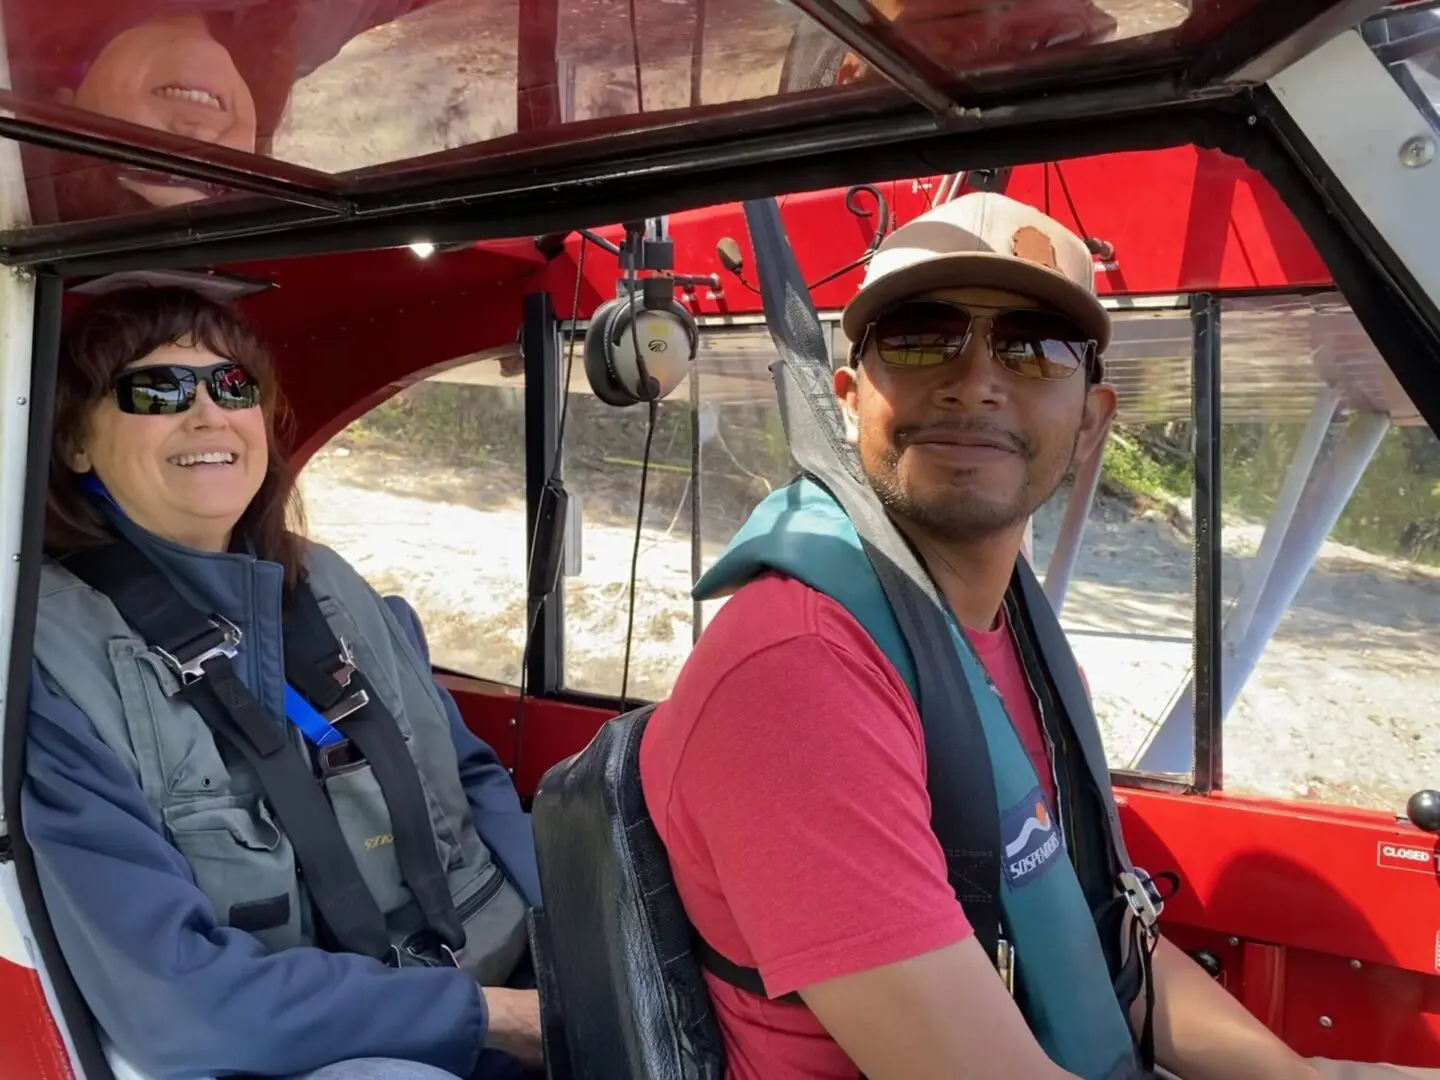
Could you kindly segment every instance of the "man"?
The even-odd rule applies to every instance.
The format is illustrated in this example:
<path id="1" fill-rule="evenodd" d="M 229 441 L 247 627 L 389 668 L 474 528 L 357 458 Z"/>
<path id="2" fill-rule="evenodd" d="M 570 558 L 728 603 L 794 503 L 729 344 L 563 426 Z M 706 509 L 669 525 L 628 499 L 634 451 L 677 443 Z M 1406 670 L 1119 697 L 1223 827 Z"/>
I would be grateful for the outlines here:
<path id="1" fill-rule="evenodd" d="M 333 59 L 351 41 L 377 27 L 392 23 L 436 0 L 222 0 L 118 0 L 97 6 L 92 0 L 56 0 L 39 5 L 24 0 L 3 0 L 4 19 L 15 58 L 19 92 L 106 117 L 242 152 L 274 156 L 274 143 L 296 83 Z M 214 186 L 129 167 L 110 166 L 85 156 L 25 148 L 33 214 L 43 223 L 109 216 L 195 202 L 220 193 Z"/>
<path id="2" fill-rule="evenodd" d="M 706 971 L 735 1080 L 936 1080 L 972 1077 L 988 1080 L 1098 1080 L 1145 1075 L 1136 1048 L 1145 1013 L 1144 993 L 1123 1013 L 1088 908 L 1075 924 L 1100 969 L 1102 1000 L 1074 1004 L 1099 1031 L 1075 1030 L 1064 1003 L 1041 1017 L 1032 991 L 1013 997 L 965 918 L 931 822 L 925 739 L 908 680 L 858 609 L 856 579 L 872 574 L 862 558 L 818 588 L 836 551 L 849 523 L 819 487 L 804 482 L 764 503 L 699 590 L 740 586 L 703 635 L 668 701 L 651 717 L 640 751 L 646 803 L 670 858 L 682 902 L 701 937 L 724 961 L 758 970 L 765 996 Z M 1009 767 L 1028 776 L 1013 807 L 1001 806 L 1008 897 L 1053 892 L 1071 870 L 1074 817 L 1055 814 L 1087 807 L 1058 801 L 1057 781 L 1076 741 L 1054 725 L 1052 693 L 1040 706 L 1006 601 L 1027 521 L 1077 462 L 1098 451 L 1117 404 L 1098 360 L 1110 337 L 1109 318 L 1093 293 L 1092 258 L 1082 240 L 1043 214 L 1003 196 L 974 193 L 936 208 L 887 237 L 842 318 L 853 355 L 833 380 L 849 433 L 874 493 L 928 570 L 965 635 L 954 634 L 955 662 L 989 676 L 970 679 L 972 691 L 1003 703 L 1003 739 L 987 729 L 993 769 L 998 741 L 1015 744 Z M 1324 1075 L 1285 1046 L 1177 948 L 1160 939 L 1152 959 L 1154 1056 L 1186 1080 L 1311 1080 Z M 1038 950 L 1017 945 L 1020 981 L 1041 979 L 1061 949 L 1045 948 L 1043 919 Z"/>

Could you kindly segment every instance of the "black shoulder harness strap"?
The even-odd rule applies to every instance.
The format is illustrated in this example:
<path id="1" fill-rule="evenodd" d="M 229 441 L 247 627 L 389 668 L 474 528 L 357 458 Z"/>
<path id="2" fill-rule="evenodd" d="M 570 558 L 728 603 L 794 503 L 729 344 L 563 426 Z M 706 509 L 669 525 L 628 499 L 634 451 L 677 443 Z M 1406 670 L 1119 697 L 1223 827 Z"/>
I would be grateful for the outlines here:
<path id="1" fill-rule="evenodd" d="M 459 951 L 466 939 L 438 853 L 426 797 L 418 772 L 398 724 L 381 703 L 365 673 L 354 668 L 344 647 L 337 643 L 311 589 L 302 581 L 294 589 L 284 628 L 285 675 L 292 685 L 323 714 L 345 708 L 346 699 L 356 692 L 363 696 L 363 707 L 335 716 L 334 725 L 357 746 L 369 763 L 389 810 L 400 871 L 430 929 L 452 950 Z M 343 662 L 339 671 L 331 675 L 337 656 Z"/>
<path id="2" fill-rule="evenodd" d="M 1109 763 L 1096 725 L 1074 723 L 1072 719 L 1092 712 L 1087 693 L 1062 626 L 1039 581 L 1028 563 L 1022 558 L 1017 561 L 1010 591 L 1020 602 L 1035 644 L 1062 708 L 1071 721 L 1070 727 L 1077 740 L 1092 781 L 1101 791 L 1108 792 L 1111 785 Z M 1102 800 L 1107 832 L 1111 879 L 1132 868 L 1115 803 L 1108 797 Z"/>
<path id="3" fill-rule="evenodd" d="M 278 820 L 292 844 L 312 899 L 338 949 L 389 962 L 396 960 L 384 915 L 365 883 L 318 777 L 291 737 L 290 726 L 269 714 L 240 679 L 232 664 L 241 632 L 223 619 L 202 614 L 181 595 L 165 574 L 132 543 L 120 541 L 67 556 L 62 565 L 109 598 L 123 619 L 168 663 L 182 684 L 178 696 L 195 708 L 217 739 L 229 745 L 253 767 Z M 427 924 L 452 951 L 463 947 L 464 936 L 440 863 L 423 789 L 400 729 L 331 632 L 308 584 L 297 585 L 285 621 L 286 678 L 368 758 L 390 813 L 401 871 Z"/>
<path id="4" fill-rule="evenodd" d="M 1168 871 L 1151 875 L 1135 868 L 1129 856 L 1111 787 L 1109 766 L 1096 724 L 1074 722 L 1077 717 L 1094 716 L 1070 646 L 1054 610 L 1029 564 L 1022 558 L 1017 560 L 1010 591 L 1025 625 L 1016 629 L 1022 642 L 1028 637 L 1037 651 L 1044 676 L 1048 678 L 1070 732 L 1076 738 L 1098 813 L 1091 813 L 1103 849 L 1098 866 L 1093 859 L 1079 859 L 1076 868 L 1088 897 L 1108 895 L 1094 913 L 1118 1001 L 1127 1010 L 1142 992 L 1146 997 L 1146 1011 L 1138 1042 L 1144 1067 L 1154 1066 L 1153 1032 L 1154 990 L 1150 962 L 1155 943 L 1154 921 L 1169 897 L 1161 894 L 1157 881 L 1167 880 L 1171 897 L 1179 886 L 1178 874 Z M 1128 912 L 1134 914 L 1126 950 L 1122 941 L 1121 922 Z"/>

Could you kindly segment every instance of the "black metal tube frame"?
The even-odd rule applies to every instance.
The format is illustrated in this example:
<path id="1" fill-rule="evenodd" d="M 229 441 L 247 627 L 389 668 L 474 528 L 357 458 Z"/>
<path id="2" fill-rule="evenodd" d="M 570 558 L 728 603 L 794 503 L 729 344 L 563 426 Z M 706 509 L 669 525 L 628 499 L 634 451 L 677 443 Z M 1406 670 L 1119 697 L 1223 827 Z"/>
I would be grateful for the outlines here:
<path id="1" fill-rule="evenodd" d="M 0 135 L 42 147 L 173 175 L 332 213 L 347 214 L 353 207 L 349 198 L 339 192 L 342 181 L 326 173 L 237 151 L 224 146 L 196 145 L 193 140 L 48 102 L 38 102 L 0 87 L 0 106 L 7 114 L 0 117 Z"/>
<path id="2" fill-rule="evenodd" d="M 702 379 L 699 357 L 692 362 L 689 374 L 691 459 L 690 464 L 690 482 L 691 540 L 690 545 L 692 589 L 704 572 L 703 547 L 703 453 L 701 437 Z M 692 644 L 698 643 L 703 621 L 703 602 L 697 598 L 692 598 Z"/>
<path id="3" fill-rule="evenodd" d="M 284 227 L 310 230 L 298 254 L 410 243 L 484 239 L 510 216 L 494 202 L 530 192 L 552 207 L 564 203 L 565 193 L 543 180 L 555 169 L 573 169 L 589 195 L 615 200 L 610 189 L 680 161 L 701 163 L 708 157 L 774 178 L 774 167 L 823 148 L 834 149 L 852 117 L 883 118 L 880 129 L 850 148 L 862 149 L 925 137 L 912 126 L 918 120 L 960 131 L 1107 118 L 1131 111 L 1243 94 L 1248 83 L 1235 78 L 1236 70 L 1260 69 L 1287 48 L 1304 46 L 1341 18 L 1359 18 L 1380 0 L 1262 0 L 1228 30 L 1203 11 L 1191 16 L 1164 57 L 1145 52 L 1142 39 L 1107 43 L 1103 55 L 1084 59 L 1084 80 L 1077 84 L 1078 57 L 1043 66 L 1014 65 L 966 82 L 915 46 L 865 0 L 791 0 L 889 78 L 899 91 L 863 86 L 780 96 L 771 102 L 709 107 L 638 132 L 631 117 L 578 124 L 563 145 L 537 144 L 534 132 L 555 118 L 553 100 L 538 109 L 530 132 L 341 176 L 253 158 L 221 147 L 201 147 L 53 104 L 8 96 L 10 117 L 0 119 L 0 134 L 214 183 L 289 203 L 290 207 L 192 207 L 185 215 L 139 215 L 140 220 L 86 222 L 5 235 L 2 262 L 73 273 L 77 259 L 134 253 L 145 263 L 163 246 L 190 265 L 240 258 L 212 241 L 272 235 Z M 555 0 L 527 0 L 526 11 L 536 33 L 526 52 L 526 90 L 535 90 L 554 64 Z M 471 229 L 447 236 L 397 238 L 385 227 L 397 219 L 462 207 L 470 211 Z M 833 166 L 813 180 L 798 172 L 792 190 L 856 178 L 879 179 L 875 169 L 840 173 Z M 547 218 L 563 229 L 604 222 L 552 209 Z M 763 164 L 751 158 L 756 132 L 773 133 Z M 678 210 L 704 200 L 692 191 L 669 205 Z M 915 175 L 928 166 L 914 162 L 893 174 Z M 339 237 L 367 234 L 369 241 L 337 243 Z M 952 94 L 964 93 L 969 110 L 957 108 Z M 366 219 L 366 227 L 352 232 L 350 219 Z M 1307 23 L 1296 29 L 1295 4 Z M 297 219 L 295 203 L 311 211 Z M 175 253 L 194 244 L 200 253 Z M 666 146 L 686 144 L 667 156 Z"/>
<path id="4" fill-rule="evenodd" d="M 115 1080 L 98 1038 L 98 1028 L 62 954 L 45 906 L 33 853 L 26 840 L 20 816 L 20 797 L 24 774 L 30 676 L 42 561 L 42 545 L 62 316 L 63 282 L 53 275 L 39 275 L 35 284 L 24 506 L 18 576 L 10 653 L 7 662 L 7 696 L 3 719 L 3 780 L 4 819 L 9 827 L 0 861 L 13 858 L 26 915 L 84 1075 L 95 1080 Z"/>
<path id="5" fill-rule="evenodd" d="M 1192 342 L 1192 415 L 1194 478 L 1193 499 L 1193 665 L 1194 711 L 1193 789 L 1202 793 L 1219 790 L 1224 782 L 1221 731 L 1224 707 L 1221 644 L 1223 624 L 1221 508 L 1221 394 L 1220 303 L 1213 294 L 1201 293 L 1191 296 Z"/>
<path id="6" fill-rule="evenodd" d="M 553 476 L 563 476 L 563 448 L 560 444 L 560 419 L 566 390 L 561 358 L 559 328 L 550 294 L 544 291 L 527 294 L 524 299 L 521 343 L 524 372 L 525 431 L 527 582 L 534 553 L 534 542 L 545 483 Z M 554 590 L 527 614 L 527 640 L 525 680 L 527 696 L 550 696 L 562 687 L 564 679 L 564 581 L 557 581 Z"/>
<path id="7" fill-rule="evenodd" d="M 1169 95 L 1164 86 L 1135 86 L 1124 107 L 1098 118 L 1082 100 L 1052 98 L 1044 105 L 1045 120 L 1035 112 L 997 109 L 986 122 L 941 132 L 932 116 L 911 107 L 759 132 L 726 133 L 702 145 L 673 150 L 641 144 L 630 156 L 567 163 L 539 154 L 517 169 L 384 196 L 357 197 L 357 211 L 343 218 L 280 205 L 261 213 L 239 207 L 200 207 L 182 219 L 103 222 L 77 230 L 53 226 L 1 237 L 0 263 L 49 268 L 68 275 L 103 274 L 158 266 L 181 267 L 408 245 L 422 239 L 436 244 L 567 231 L 715 203 L 774 195 L 780 175 L 787 190 L 808 190 L 851 181 L 877 182 L 963 168 L 1041 161 L 1065 155 L 1070 145 L 1152 148 L 1186 143 L 1186 129 L 1213 101 L 1157 108 Z"/>
<path id="8" fill-rule="evenodd" d="M 802 11 L 894 85 L 938 117 L 963 116 L 963 109 L 945 88 L 960 83 L 959 78 L 915 45 L 888 19 L 865 0 L 790 0 L 791 4 Z"/>
<path id="9" fill-rule="evenodd" d="M 1190 81 L 1198 86 L 1217 79 L 1237 84 L 1258 85 L 1331 38 L 1357 25 L 1384 7 L 1386 0 L 1345 0 L 1338 4 L 1325 0 L 1259 0 L 1221 34 L 1210 51 L 1190 66 Z M 1187 33 L 1181 47 L 1195 43 Z"/>

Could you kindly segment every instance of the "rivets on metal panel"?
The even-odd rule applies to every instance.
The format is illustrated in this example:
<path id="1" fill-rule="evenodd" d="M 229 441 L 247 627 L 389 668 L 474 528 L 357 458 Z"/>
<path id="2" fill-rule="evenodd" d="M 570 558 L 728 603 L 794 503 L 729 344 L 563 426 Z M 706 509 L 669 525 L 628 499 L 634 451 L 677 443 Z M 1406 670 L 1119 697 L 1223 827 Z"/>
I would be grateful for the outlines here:
<path id="1" fill-rule="evenodd" d="M 1323 1015 L 1319 1017 L 1319 1023 L 1322 1028 L 1329 1029 L 1333 1027 L 1333 1021 L 1327 1016 Z"/>
<path id="2" fill-rule="evenodd" d="M 1431 136 L 1419 135 L 1406 140 L 1401 146 L 1399 152 L 1399 158 L 1402 164 L 1409 168 L 1418 168 L 1426 166 L 1434 159 L 1436 152 L 1435 140 Z"/>
<path id="3" fill-rule="evenodd" d="M 1353 959 L 1349 961 L 1349 967 L 1353 970 L 1360 970 L 1362 967 L 1362 963 L 1357 959 Z"/>
<path id="4" fill-rule="evenodd" d="M 1231 936 L 1228 940 L 1228 944 L 1233 947 L 1237 947 L 1240 943 L 1240 939 L 1236 936 Z"/>

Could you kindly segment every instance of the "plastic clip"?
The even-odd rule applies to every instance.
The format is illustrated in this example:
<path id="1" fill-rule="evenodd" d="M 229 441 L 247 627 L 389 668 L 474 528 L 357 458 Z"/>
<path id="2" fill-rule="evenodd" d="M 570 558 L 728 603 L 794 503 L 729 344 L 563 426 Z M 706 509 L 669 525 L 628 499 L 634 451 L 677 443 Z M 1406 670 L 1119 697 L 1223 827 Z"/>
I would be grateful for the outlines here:
<path id="1" fill-rule="evenodd" d="M 1119 875 L 1119 884 L 1130 908 L 1145 930 L 1153 930 L 1164 909 L 1164 900 L 1154 880 L 1146 870 L 1136 867 Z"/>

